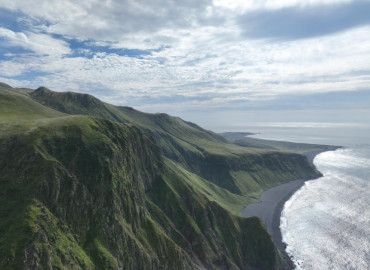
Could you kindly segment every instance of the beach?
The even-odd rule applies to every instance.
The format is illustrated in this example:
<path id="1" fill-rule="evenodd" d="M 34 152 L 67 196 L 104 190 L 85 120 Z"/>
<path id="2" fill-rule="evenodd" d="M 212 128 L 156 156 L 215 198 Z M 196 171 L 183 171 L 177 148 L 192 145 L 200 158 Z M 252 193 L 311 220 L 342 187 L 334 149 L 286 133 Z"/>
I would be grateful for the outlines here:
<path id="1" fill-rule="evenodd" d="M 278 248 L 285 257 L 286 259 L 287 269 L 294 269 L 294 265 L 285 250 L 285 246 L 282 241 L 282 237 L 280 229 L 280 216 L 284 206 L 285 202 L 289 200 L 292 195 L 304 185 L 305 181 L 313 180 L 311 179 L 307 180 L 303 179 L 298 179 L 290 182 L 279 185 L 270 189 L 266 191 L 261 195 L 259 203 L 250 204 L 243 210 L 242 215 L 244 217 L 249 217 L 256 216 L 262 219 L 265 224 L 275 243 Z M 333 149 L 311 151 L 310 152 L 304 153 L 309 161 L 313 164 L 315 156 L 323 152 L 333 150 Z"/>
<path id="2" fill-rule="evenodd" d="M 243 217 L 249 217 L 256 216 L 262 219 L 266 225 L 267 228 L 274 240 L 276 245 L 282 251 L 286 250 L 282 242 L 281 232 L 279 227 L 280 223 L 280 214 L 283 208 L 286 201 L 303 185 L 306 180 L 295 180 L 290 182 L 277 186 L 268 190 L 262 194 L 260 198 L 261 202 L 248 205 L 243 211 L 242 214 Z"/>

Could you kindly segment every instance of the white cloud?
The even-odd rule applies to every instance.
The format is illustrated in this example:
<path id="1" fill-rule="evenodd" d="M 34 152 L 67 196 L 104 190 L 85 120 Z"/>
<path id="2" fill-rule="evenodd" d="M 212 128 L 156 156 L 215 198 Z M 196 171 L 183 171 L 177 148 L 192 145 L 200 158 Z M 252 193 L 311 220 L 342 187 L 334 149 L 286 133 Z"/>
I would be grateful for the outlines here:
<path id="1" fill-rule="evenodd" d="M 26 32 L 27 33 L 19 32 L 15 32 L 5 28 L 0 27 L 0 38 L 3 38 L 7 44 L 4 46 L 13 47 L 20 47 L 33 52 L 39 55 L 51 55 L 60 56 L 71 53 L 68 43 L 62 40 L 56 39 L 48 35 L 40 33 Z"/>
<path id="2" fill-rule="evenodd" d="M 118 42 L 133 36 L 137 37 L 143 33 L 146 33 L 146 39 L 151 39 L 152 34 L 163 29 L 180 29 L 186 27 L 196 27 L 200 24 L 211 24 L 217 22 L 220 18 L 216 16 L 209 17 L 208 7 L 212 5 L 212 0 L 200 0 L 196 1 L 192 0 L 173 1 L 161 0 L 146 0 L 136 1 L 132 0 L 114 1 L 103 1 L 95 0 L 75 1 L 67 0 L 63 1 L 55 0 L 44 0 L 32 1 L 14 0 L 9 3 L 5 0 L 0 0 L 0 7 L 15 11 L 20 11 L 30 17 L 39 29 L 50 33 L 63 35 L 88 40 Z"/>
<path id="3" fill-rule="evenodd" d="M 318 43 L 317 40 L 289 42 L 278 44 L 265 44 L 258 42 L 248 42 L 242 41 L 226 43 L 213 37 L 217 29 L 206 28 L 181 37 L 181 33 L 173 36 L 178 40 L 176 45 L 150 55 L 139 58 L 103 53 L 97 53 L 90 59 L 82 57 L 65 58 L 33 57 L 18 58 L 0 63 L 0 72 L 8 76 L 17 75 L 28 70 L 44 72 L 50 74 L 36 79 L 37 82 L 58 90 L 88 90 L 94 88 L 111 90 L 105 95 L 99 94 L 101 98 L 115 102 L 130 103 L 129 96 L 147 96 L 158 97 L 164 95 L 184 94 L 190 96 L 198 96 L 202 94 L 215 95 L 224 94 L 217 103 L 211 100 L 202 102 L 201 106 L 225 106 L 230 100 L 226 94 L 241 100 L 246 99 L 265 99 L 284 94 L 302 94 L 335 91 L 347 91 L 368 88 L 370 78 L 360 72 L 369 70 L 370 56 L 367 49 L 370 44 L 369 29 L 364 28 L 334 36 L 323 38 Z M 353 44 L 352 39 L 358 39 L 359 43 Z M 183 106 L 189 106 L 184 102 Z M 114 95 L 113 99 L 108 97 Z"/>
<path id="4" fill-rule="evenodd" d="M 283 95 L 297 95 L 337 91 L 368 90 L 370 79 L 370 28 L 366 26 L 331 35 L 308 39 L 283 41 L 249 40 L 241 35 L 240 25 L 236 24 L 235 17 L 245 11 L 266 8 L 270 9 L 301 5 L 319 5 L 318 1 L 214 1 L 213 7 L 211 1 L 96 1 L 16 1 L 0 1 L 0 5 L 14 11 L 20 11 L 28 15 L 28 28 L 21 33 L 0 27 L 0 36 L 11 46 L 31 50 L 34 54 L 8 54 L 9 58 L 0 61 L 0 74 L 9 77 L 35 72 L 45 75 L 37 75 L 26 85 L 35 87 L 42 85 L 61 91 L 67 90 L 89 92 L 111 103 L 130 104 L 134 100 L 141 103 L 140 108 L 151 110 L 174 110 L 184 108 L 225 108 L 234 102 L 270 100 Z M 90 58 L 72 56 L 68 41 L 53 38 L 50 34 L 59 34 L 81 42 L 86 41 L 85 46 L 90 48 L 73 49 L 77 52 L 88 53 Z M 111 52 L 107 47 L 117 49 L 155 50 L 151 54 L 131 57 Z M 161 101 L 162 97 L 184 96 L 174 101 Z M 329 4 L 346 1 L 332 1 L 319 2 Z"/>
<path id="5" fill-rule="evenodd" d="M 214 6 L 221 7 L 234 10 L 242 13 L 250 10 L 263 9 L 276 9 L 290 7 L 295 6 L 306 7 L 304 6 L 321 5 L 340 4 L 353 2 L 353 0 L 279 0 L 222 0 L 214 0 Z"/>

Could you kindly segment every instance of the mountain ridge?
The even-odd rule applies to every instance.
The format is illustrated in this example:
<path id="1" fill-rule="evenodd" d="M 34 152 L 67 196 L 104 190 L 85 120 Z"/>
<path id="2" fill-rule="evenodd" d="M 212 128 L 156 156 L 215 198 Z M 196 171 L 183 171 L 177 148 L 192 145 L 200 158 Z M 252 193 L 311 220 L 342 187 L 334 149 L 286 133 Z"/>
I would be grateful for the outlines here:
<path id="1" fill-rule="evenodd" d="M 256 200 L 258 194 L 264 189 L 290 179 L 302 176 L 311 177 L 318 174 L 302 155 L 273 151 L 251 150 L 227 143 L 224 138 L 181 120 L 164 114 L 152 115 L 103 103 L 109 110 L 101 112 L 101 101 L 89 96 L 76 94 L 59 94 L 59 100 L 49 96 L 51 91 L 41 88 L 38 92 L 12 88 L 0 84 L 0 206 L 0 265 L 2 269 L 231 269 L 284 269 L 284 261 L 260 218 L 240 218 L 240 212 L 245 205 Z M 58 103 L 65 108 L 64 112 L 53 109 Z M 229 182 L 240 186 L 236 189 L 226 188 Z M 109 116 L 121 120 L 105 119 L 96 114 Z M 90 115 L 77 114 L 77 110 L 86 110 Z M 21 104 L 27 104 L 28 108 L 22 109 Z M 73 108 L 75 115 L 70 114 Z M 225 179 L 221 183 L 216 180 Z"/>
<path id="2" fill-rule="evenodd" d="M 134 124 L 143 130 L 143 132 L 154 138 L 157 142 L 165 156 L 179 163 L 188 170 L 199 175 L 204 178 L 234 193 L 247 195 L 248 191 L 239 183 L 244 181 L 239 169 L 250 165 L 247 164 L 239 165 L 244 160 L 243 155 L 254 156 L 254 160 L 258 160 L 259 163 L 270 162 L 267 160 L 272 155 L 279 153 L 283 159 L 287 157 L 293 157 L 293 154 L 288 154 L 281 152 L 272 152 L 265 149 L 255 149 L 251 150 L 247 148 L 228 143 L 224 137 L 213 132 L 202 129 L 196 124 L 184 121 L 177 117 L 173 117 L 166 114 L 157 114 L 143 113 L 129 107 L 116 106 L 105 103 L 89 95 L 69 92 L 55 92 L 45 88 L 39 88 L 30 94 L 33 99 L 49 107 L 57 110 L 63 106 L 62 112 L 72 114 L 85 114 L 123 123 L 130 123 Z M 297 178 L 306 178 L 310 170 L 316 171 L 307 177 L 313 178 L 319 174 L 309 163 L 305 164 L 306 158 L 297 154 L 294 158 L 298 160 L 297 162 L 293 161 L 297 166 L 294 175 L 288 175 L 286 180 L 293 180 Z M 95 104 L 93 109 L 86 109 L 83 104 L 87 97 L 93 99 Z M 257 187 L 261 181 L 256 181 L 256 188 L 259 192 L 270 186 Z M 255 174 L 254 178 L 258 179 L 265 176 Z M 281 170 L 292 171 L 292 168 L 287 167 Z M 215 168 L 215 161 L 219 165 Z M 266 178 L 271 177 L 269 172 Z"/>

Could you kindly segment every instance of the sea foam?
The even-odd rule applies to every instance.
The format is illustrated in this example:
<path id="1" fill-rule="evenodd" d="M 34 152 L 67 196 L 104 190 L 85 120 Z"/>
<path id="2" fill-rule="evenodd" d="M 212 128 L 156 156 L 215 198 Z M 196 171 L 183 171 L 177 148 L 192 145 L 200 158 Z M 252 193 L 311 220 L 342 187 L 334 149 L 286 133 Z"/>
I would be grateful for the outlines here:
<path id="1" fill-rule="evenodd" d="M 308 182 L 287 201 L 281 215 L 281 228 L 283 240 L 287 245 L 287 251 L 296 265 L 296 269 L 308 270 L 313 269 L 370 269 L 370 263 L 370 148 L 367 144 L 355 147 L 322 153 L 315 158 L 314 162 L 318 169 L 323 173 L 323 177 Z"/>

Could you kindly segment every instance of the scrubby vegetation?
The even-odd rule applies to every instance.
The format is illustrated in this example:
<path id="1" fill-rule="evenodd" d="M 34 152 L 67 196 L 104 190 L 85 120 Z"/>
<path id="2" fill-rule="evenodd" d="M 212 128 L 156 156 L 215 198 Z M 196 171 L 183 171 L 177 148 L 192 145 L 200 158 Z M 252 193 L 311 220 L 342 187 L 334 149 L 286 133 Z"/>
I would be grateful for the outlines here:
<path id="1" fill-rule="evenodd" d="M 42 87 L 36 90 L 16 89 L 1 83 L 0 88 L 0 269 L 205 269 L 283 269 L 283 263 L 281 257 L 264 225 L 258 218 L 241 218 L 240 214 L 243 207 L 256 199 L 259 193 L 274 185 L 297 178 L 313 177 L 318 174 L 304 156 L 297 154 L 245 148 L 227 142 L 223 137 L 177 118 L 162 114 L 146 114 L 127 107 L 118 107 L 104 103 L 89 95 L 74 93 L 56 93 Z"/>

